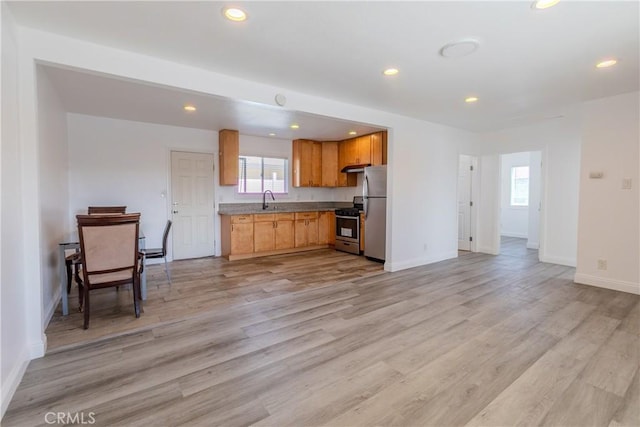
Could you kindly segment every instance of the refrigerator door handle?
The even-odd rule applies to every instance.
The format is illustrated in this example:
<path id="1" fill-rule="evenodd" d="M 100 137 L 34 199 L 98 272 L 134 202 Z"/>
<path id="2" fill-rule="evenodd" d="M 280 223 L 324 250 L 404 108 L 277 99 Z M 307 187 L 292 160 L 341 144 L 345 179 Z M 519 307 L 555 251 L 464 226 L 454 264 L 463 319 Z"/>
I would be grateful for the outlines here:
<path id="1" fill-rule="evenodd" d="M 368 177 L 365 173 L 363 185 L 363 202 L 364 218 L 366 219 L 368 215 L 368 187 L 369 189 L 368 181 Z"/>

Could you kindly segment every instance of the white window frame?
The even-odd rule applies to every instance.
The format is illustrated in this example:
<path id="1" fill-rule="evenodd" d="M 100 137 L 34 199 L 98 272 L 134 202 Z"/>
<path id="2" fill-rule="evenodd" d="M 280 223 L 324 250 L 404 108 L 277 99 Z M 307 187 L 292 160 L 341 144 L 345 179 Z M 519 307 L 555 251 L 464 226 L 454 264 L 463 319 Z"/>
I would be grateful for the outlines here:
<path id="1" fill-rule="evenodd" d="M 530 200 L 529 188 L 530 184 L 530 165 L 520 165 L 518 166 L 512 166 L 510 169 L 510 181 L 509 202 L 509 206 L 513 208 L 528 208 Z M 526 168 L 529 173 L 527 180 L 527 186 L 526 190 L 527 194 L 526 203 L 514 203 L 514 193 L 516 181 L 515 174 L 517 169 L 521 168 Z"/>
<path id="2" fill-rule="evenodd" d="M 290 182 L 289 175 L 289 160 L 287 157 L 263 155 L 245 154 L 240 154 L 238 160 L 239 164 L 238 183 L 236 190 L 237 194 L 242 195 L 254 195 L 261 194 L 265 191 L 264 188 L 264 159 L 271 159 L 284 160 L 284 192 L 273 192 L 273 194 L 278 195 L 288 195 Z M 240 181 L 242 174 L 242 169 L 240 165 L 241 159 L 244 157 L 252 157 L 261 158 L 261 163 L 262 167 L 261 174 L 261 187 L 262 191 L 258 192 L 245 192 L 241 191 Z M 246 182 L 246 176 L 245 179 Z"/>

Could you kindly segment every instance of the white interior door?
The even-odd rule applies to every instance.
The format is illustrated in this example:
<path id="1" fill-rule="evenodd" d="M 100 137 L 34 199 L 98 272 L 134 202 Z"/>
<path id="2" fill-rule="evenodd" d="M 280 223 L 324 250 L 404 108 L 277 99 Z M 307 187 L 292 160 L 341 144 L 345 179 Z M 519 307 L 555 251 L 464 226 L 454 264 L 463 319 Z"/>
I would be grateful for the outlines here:
<path id="1" fill-rule="evenodd" d="M 173 259 L 182 259 L 204 257 L 214 255 L 214 194 L 213 155 L 205 153 L 171 152 L 171 172 L 173 235 Z"/>
<path id="2" fill-rule="evenodd" d="M 472 160 L 471 156 L 464 155 L 460 155 L 459 160 L 458 193 L 458 249 L 468 251 L 471 249 L 471 211 L 472 171 Z"/>

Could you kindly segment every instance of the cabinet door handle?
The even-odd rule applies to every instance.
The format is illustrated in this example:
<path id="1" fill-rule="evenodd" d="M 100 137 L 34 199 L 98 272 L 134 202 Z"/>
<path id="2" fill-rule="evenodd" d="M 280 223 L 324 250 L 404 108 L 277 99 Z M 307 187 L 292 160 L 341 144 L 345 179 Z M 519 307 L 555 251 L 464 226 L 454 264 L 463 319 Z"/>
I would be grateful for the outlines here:
<path id="1" fill-rule="evenodd" d="M 232 233 L 234 230 L 234 226 L 232 223 L 231 228 Z"/>

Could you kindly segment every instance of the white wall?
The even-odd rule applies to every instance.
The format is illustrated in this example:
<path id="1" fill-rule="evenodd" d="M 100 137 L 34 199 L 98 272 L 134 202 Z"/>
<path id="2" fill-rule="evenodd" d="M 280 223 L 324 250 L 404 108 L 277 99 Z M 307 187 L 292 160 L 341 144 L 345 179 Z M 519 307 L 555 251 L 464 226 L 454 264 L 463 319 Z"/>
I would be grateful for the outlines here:
<path id="1" fill-rule="evenodd" d="M 478 209 L 477 230 L 482 231 L 478 235 L 478 251 L 497 254 L 499 242 L 495 236 L 489 233 L 498 229 L 499 204 L 492 204 L 500 196 L 492 193 L 498 191 L 495 181 L 500 167 L 493 157 L 500 154 L 528 151 L 542 151 L 542 191 L 544 198 L 541 202 L 541 224 L 545 224 L 540 231 L 540 259 L 545 262 L 575 266 L 577 255 L 577 237 L 580 148 L 582 137 L 582 115 L 581 106 L 575 106 L 568 109 L 563 118 L 544 121 L 536 124 L 487 133 L 480 135 L 481 142 L 471 149 L 470 154 L 480 155 L 485 180 L 480 180 L 481 190 L 485 206 Z M 492 168 L 491 172 L 485 169 Z"/>
<path id="2" fill-rule="evenodd" d="M 540 151 L 533 151 L 529 153 L 530 157 L 530 174 L 529 197 L 529 219 L 527 237 L 528 237 L 527 248 L 534 249 L 539 249 L 540 219 L 541 191 L 541 166 L 542 156 Z"/>
<path id="3" fill-rule="evenodd" d="M 426 122 L 406 118 L 396 121 L 397 125 L 390 136 L 388 176 L 388 206 L 392 215 L 392 223 L 387 222 L 387 235 L 392 234 L 391 245 L 392 257 L 387 257 L 387 266 L 393 271 L 438 261 L 457 256 L 457 192 L 459 149 L 460 144 L 466 144 L 474 138 L 470 133 Z"/>
<path id="4" fill-rule="evenodd" d="M 583 283 L 636 293 L 640 293 L 640 277 L 639 180 L 640 137 L 639 132 L 639 93 L 637 92 L 586 103 L 583 136 L 578 242 L 578 259 L 575 282 Z M 603 172 L 603 179 L 589 179 L 589 172 Z M 626 178 L 631 179 L 632 189 L 622 189 L 622 181 Z M 607 260 L 607 270 L 598 269 L 598 260 Z"/>
<path id="5" fill-rule="evenodd" d="M 0 155 L 1 165 L 0 184 L 1 188 L 0 237 L 1 242 L 0 251 L 1 358 L 1 407 L 0 418 L 4 413 L 30 360 L 29 341 L 27 330 L 27 314 L 25 302 L 25 289 L 27 285 L 24 274 L 26 253 L 23 243 L 22 230 L 24 226 L 23 220 L 22 199 L 21 152 L 18 123 L 18 56 L 15 24 L 6 4 L 2 1 L 0 12 L 2 37 L 1 52 L 1 148 Z"/>
<path id="6" fill-rule="evenodd" d="M 476 251 L 496 255 L 499 253 L 500 241 L 499 237 L 500 233 L 500 212 L 501 200 L 499 188 L 500 188 L 500 156 L 493 153 L 493 155 L 478 156 L 478 168 L 474 178 L 474 185 L 476 188 L 476 200 L 473 202 L 477 209 L 475 229 Z"/>
<path id="7" fill-rule="evenodd" d="M 187 128 L 160 125 L 75 114 L 68 114 L 69 194 L 67 232 L 75 228 L 75 215 L 85 213 L 88 205 L 127 205 L 127 212 L 141 212 L 141 231 L 145 234 L 147 247 L 161 247 L 163 231 L 170 212 L 170 151 L 189 151 L 209 153 L 217 153 L 218 141 L 218 132 Z M 218 156 L 214 156 L 214 164 L 217 170 Z M 173 255 L 169 247 L 169 258 Z M 214 181 L 217 186 L 217 173 Z"/>
<path id="8" fill-rule="evenodd" d="M 57 94 L 47 75 L 39 68 L 37 75 L 39 150 L 40 224 L 40 242 L 41 274 L 44 318 L 42 319 L 44 329 L 49 322 L 54 312 L 61 295 L 60 282 L 58 245 L 60 241 L 64 240 L 68 215 L 67 207 L 69 198 L 68 189 L 68 160 L 66 118 L 66 114 Z"/>
<path id="9" fill-rule="evenodd" d="M 523 238 L 528 238 L 529 218 L 529 207 L 515 207 L 510 205 L 511 185 L 511 168 L 521 166 L 530 166 L 529 152 L 517 153 L 506 154 L 501 156 L 501 208 L 500 235 L 505 236 Z"/>

